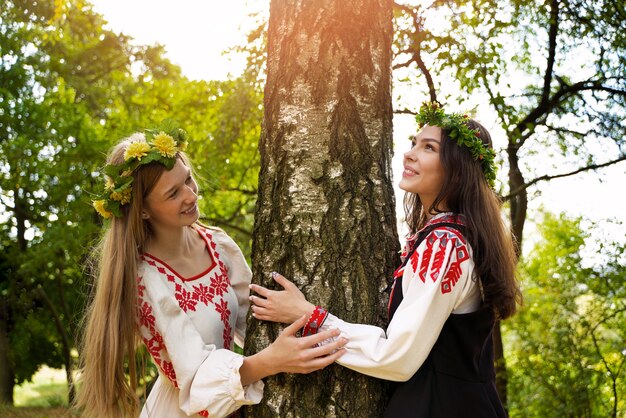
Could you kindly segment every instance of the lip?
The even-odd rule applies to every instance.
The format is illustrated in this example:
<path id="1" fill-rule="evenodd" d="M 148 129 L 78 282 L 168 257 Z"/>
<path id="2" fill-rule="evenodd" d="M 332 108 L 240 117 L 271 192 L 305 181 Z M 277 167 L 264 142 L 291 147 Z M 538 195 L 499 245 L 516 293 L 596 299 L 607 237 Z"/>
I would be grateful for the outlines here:
<path id="1" fill-rule="evenodd" d="M 418 175 L 419 175 L 419 173 L 413 169 L 407 166 L 404 166 L 404 171 L 403 169 L 402 176 L 405 177 L 412 177 Z"/>
<path id="2" fill-rule="evenodd" d="M 181 214 L 186 215 L 188 215 L 195 214 L 195 213 L 197 210 L 197 204 L 194 204 L 192 207 L 186 210 L 181 212 Z"/>

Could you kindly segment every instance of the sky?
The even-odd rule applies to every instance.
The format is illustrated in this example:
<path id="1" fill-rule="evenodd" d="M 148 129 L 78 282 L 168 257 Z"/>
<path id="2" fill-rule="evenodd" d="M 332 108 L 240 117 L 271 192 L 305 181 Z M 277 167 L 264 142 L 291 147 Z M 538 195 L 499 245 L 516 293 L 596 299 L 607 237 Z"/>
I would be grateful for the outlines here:
<path id="1" fill-rule="evenodd" d="M 246 43 L 246 33 L 255 24 L 249 14 L 254 12 L 269 13 L 269 0 L 178 0 L 175 4 L 169 0 L 91 0 L 95 10 L 104 15 L 110 29 L 131 36 L 140 44 L 161 44 L 165 46 L 167 58 L 182 68 L 183 74 L 192 79 L 216 80 L 239 75 L 244 68 L 245 60 L 222 52 L 229 48 Z M 598 175 L 583 174 L 542 183 L 539 188 L 531 188 L 527 231 L 531 236 L 535 228 L 533 221 L 541 221 L 537 211 L 541 206 L 554 213 L 566 212 L 570 216 L 582 216 L 607 224 L 605 220 L 614 219 L 626 223 L 626 161 L 608 168 L 600 170 Z M 397 115 L 394 119 L 395 152 L 393 161 L 394 185 L 400 180 L 402 168 L 402 154 L 408 147 L 407 137 L 416 129 L 413 117 L 405 115 Z M 609 227 L 609 234 L 623 240 L 626 233 L 626 224 L 616 231 Z M 402 193 L 396 186 L 397 214 L 402 217 Z M 493 130 L 494 126 L 486 123 L 488 129 Z M 545 158 L 540 154 L 533 158 Z"/>

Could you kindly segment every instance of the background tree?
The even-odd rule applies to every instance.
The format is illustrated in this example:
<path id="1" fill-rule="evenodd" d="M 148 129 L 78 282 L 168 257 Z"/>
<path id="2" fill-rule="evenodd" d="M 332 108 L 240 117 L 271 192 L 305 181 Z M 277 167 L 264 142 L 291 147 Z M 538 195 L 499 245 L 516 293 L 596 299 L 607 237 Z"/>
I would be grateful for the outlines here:
<path id="1" fill-rule="evenodd" d="M 1 403 L 12 403 L 14 385 L 30 379 L 42 364 L 65 369 L 71 398 L 76 333 L 89 288 L 89 279 L 85 273 L 85 259 L 100 229 L 100 221 L 90 206 L 91 192 L 102 179 L 97 175 L 105 153 L 114 141 L 144 127 L 155 126 L 165 117 L 175 118 L 189 131 L 194 141 L 190 147 L 204 190 L 202 209 L 209 222 L 227 228 L 245 248 L 249 248 L 256 181 L 259 161 L 256 143 L 260 130 L 260 90 L 255 78 L 246 73 L 241 78 L 219 82 L 190 81 L 181 75 L 181 70 L 166 59 L 160 46 L 135 46 L 127 36 L 104 29 L 104 20 L 85 2 L 37 2 L 10 0 L 0 11 L 0 223 L 0 379 Z"/>
<path id="2" fill-rule="evenodd" d="M 591 2 L 554 0 L 546 1 L 520 1 L 465 0 L 444 2 L 436 1 L 425 7 L 409 2 L 397 6 L 394 71 L 398 81 L 394 89 L 399 92 L 413 91 L 424 98 L 457 104 L 466 101 L 471 105 L 479 105 L 480 119 L 487 119 L 489 114 L 496 115 L 493 123 L 502 129 L 505 139 L 502 150 L 503 162 L 509 173 L 501 189 L 508 203 L 512 230 L 521 247 L 528 212 L 529 190 L 538 193 L 541 182 L 596 170 L 625 160 L 624 142 L 626 127 L 626 40 L 622 35 L 626 14 L 624 3 L 608 0 Z M 499 393 L 506 404 L 506 370 L 500 335 L 496 333 L 496 347 Z M 413 94 L 405 108 L 401 104 L 398 113 L 411 113 L 420 104 Z"/>
<path id="3" fill-rule="evenodd" d="M 626 245 L 600 236 L 597 226 L 585 221 L 547 213 L 539 227 L 541 238 L 520 266 L 520 271 L 526 293 L 526 307 L 521 313 L 506 323 L 505 332 L 509 356 L 510 384 L 510 416 L 531 417 L 559 416 L 580 417 L 618 417 L 626 414 L 626 357 L 623 352 L 626 339 L 626 284 L 623 279 L 626 274 Z M 614 228 L 620 225 L 607 225 Z"/>
<path id="4" fill-rule="evenodd" d="M 276 270 L 293 279 L 314 303 L 319 303 L 346 320 L 383 325 L 385 314 L 383 291 L 397 264 L 398 243 L 391 176 L 392 117 L 390 84 L 392 25 L 392 3 L 387 1 L 329 1 L 275 0 L 271 2 L 268 38 L 268 59 L 264 123 L 260 143 L 261 167 L 252 259 L 255 282 L 271 286 L 268 272 Z M 267 380 L 263 403 L 246 411 L 252 416 L 374 416 L 381 414 L 385 396 L 380 382 L 336 365 L 307 376 L 283 375 Z M 245 349 L 251 353 L 263 348 L 278 335 L 279 327 L 251 320 Z"/>

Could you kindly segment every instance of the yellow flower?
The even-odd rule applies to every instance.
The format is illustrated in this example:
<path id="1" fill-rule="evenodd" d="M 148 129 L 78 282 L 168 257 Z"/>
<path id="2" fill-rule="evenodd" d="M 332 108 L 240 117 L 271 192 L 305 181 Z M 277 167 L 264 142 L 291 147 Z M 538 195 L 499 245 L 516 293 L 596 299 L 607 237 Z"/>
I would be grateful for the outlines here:
<path id="1" fill-rule="evenodd" d="M 120 202 L 121 206 L 129 203 L 131 199 L 132 188 L 128 187 L 130 188 L 128 188 L 121 192 L 112 192 L 109 197 L 113 200 Z"/>
<path id="2" fill-rule="evenodd" d="M 162 156 L 170 158 L 174 157 L 177 151 L 176 144 L 175 140 L 169 135 L 163 132 L 161 132 L 155 136 L 152 142 Z"/>
<path id="3" fill-rule="evenodd" d="M 113 181 L 110 177 L 106 176 L 105 185 L 105 189 L 110 190 L 112 190 L 113 189 L 115 185 Z"/>
<path id="4" fill-rule="evenodd" d="M 178 148 L 179 151 L 183 152 L 187 149 L 188 143 L 187 141 L 182 141 L 184 142 L 179 143 Z"/>
<path id="5" fill-rule="evenodd" d="M 150 145 L 145 142 L 140 141 L 129 144 L 124 154 L 124 160 L 127 161 L 133 158 L 137 158 L 139 161 L 144 156 L 150 151 Z"/>
<path id="6" fill-rule="evenodd" d="M 104 218 L 107 219 L 111 217 L 112 213 L 106 210 L 105 205 L 105 200 L 97 200 L 92 202 L 93 206 L 98 213 Z"/>

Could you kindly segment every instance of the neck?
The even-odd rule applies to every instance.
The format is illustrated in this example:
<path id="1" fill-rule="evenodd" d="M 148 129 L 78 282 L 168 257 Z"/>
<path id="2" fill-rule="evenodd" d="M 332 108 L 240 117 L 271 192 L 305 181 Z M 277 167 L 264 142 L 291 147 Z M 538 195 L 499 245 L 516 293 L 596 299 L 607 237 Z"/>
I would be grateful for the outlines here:
<path id="1" fill-rule="evenodd" d="M 422 204 L 423 212 L 425 215 L 426 220 L 430 220 L 434 216 L 440 213 L 449 211 L 447 206 L 445 202 L 440 202 L 438 206 L 431 211 L 430 210 L 431 206 L 434 201 L 434 197 L 424 197 L 420 196 L 420 201 Z"/>
<path id="2" fill-rule="evenodd" d="M 187 256 L 191 254 L 194 242 L 194 238 L 197 233 L 192 226 L 173 229 L 164 229 L 152 227 L 152 233 L 145 247 L 145 251 L 165 260 L 169 260 Z"/>

